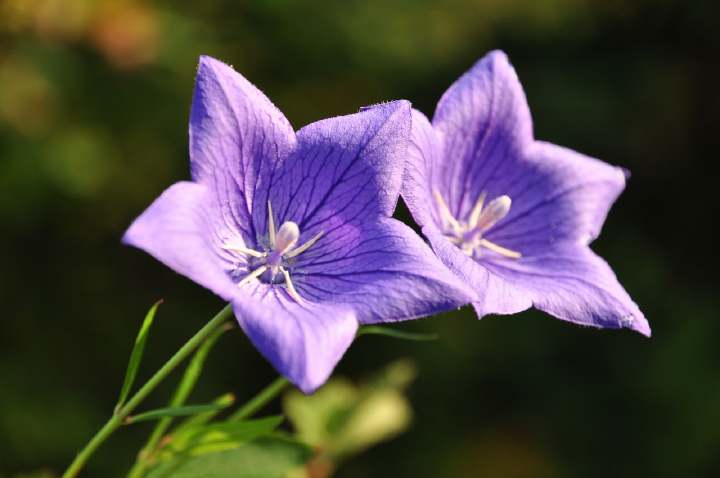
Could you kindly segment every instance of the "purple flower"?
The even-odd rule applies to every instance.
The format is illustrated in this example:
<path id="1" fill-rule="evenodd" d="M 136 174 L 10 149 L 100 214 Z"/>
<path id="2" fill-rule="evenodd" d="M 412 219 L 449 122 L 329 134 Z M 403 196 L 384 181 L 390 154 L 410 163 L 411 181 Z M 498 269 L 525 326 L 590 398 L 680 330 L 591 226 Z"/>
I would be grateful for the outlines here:
<path id="1" fill-rule="evenodd" d="M 534 140 L 531 117 L 524 93 L 514 70 L 502 52 L 491 52 L 450 87 L 440 100 L 431 124 L 421 112 L 413 111 L 412 141 L 402 194 L 413 215 L 442 261 L 475 290 L 474 306 L 478 315 L 516 313 L 534 306 L 561 319 L 584 325 L 614 328 L 627 327 L 649 336 L 650 328 L 644 316 L 619 283 L 608 264 L 587 247 L 598 235 L 610 207 L 625 186 L 625 174 L 622 169 L 559 146 Z"/>
<path id="2" fill-rule="evenodd" d="M 167 265 L 231 302 L 239 323 L 251 340 L 275 367 L 307 394 L 325 381 L 354 338 L 358 325 L 410 319 L 458 307 L 470 301 L 471 292 L 436 258 L 429 247 L 411 229 L 391 217 L 399 195 L 412 115 L 408 101 L 397 101 L 369 108 L 356 114 L 319 121 L 294 132 L 284 115 L 257 89 L 227 65 L 208 57 L 200 58 L 190 121 L 190 153 L 192 182 L 179 182 L 170 187 L 132 224 L 124 237 L 124 242 L 143 249 Z"/>

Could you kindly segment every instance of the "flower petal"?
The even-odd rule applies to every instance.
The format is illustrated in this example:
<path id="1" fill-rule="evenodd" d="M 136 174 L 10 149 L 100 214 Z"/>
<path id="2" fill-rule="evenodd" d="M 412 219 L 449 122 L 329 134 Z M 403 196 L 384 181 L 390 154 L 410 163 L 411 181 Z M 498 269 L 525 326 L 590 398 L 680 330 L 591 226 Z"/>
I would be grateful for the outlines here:
<path id="1" fill-rule="evenodd" d="M 258 239 L 250 211 L 254 210 L 254 203 L 262 204 L 261 210 L 265 210 L 266 195 L 256 193 L 267 191 L 270 179 L 282 161 L 295 146 L 295 133 L 285 117 L 270 101 L 267 97 L 243 77 L 226 64 L 206 56 L 202 56 L 198 67 L 190 121 L 190 153 L 192 178 L 196 182 L 207 185 L 215 192 L 218 205 L 221 209 L 226 222 L 233 223 L 242 234 L 245 241 L 252 244 Z"/>
<path id="2" fill-rule="evenodd" d="M 234 312 L 241 326 L 253 343 L 278 371 L 305 393 L 312 393 L 325 382 L 355 337 L 358 325 L 354 313 L 349 308 L 314 304 L 298 304 L 278 293 L 277 289 L 267 289 L 268 293 L 261 301 L 256 297 L 238 295 L 233 302 Z"/>
<path id="3" fill-rule="evenodd" d="M 412 118 L 411 140 L 408 146 L 404 177 L 402 187 L 402 195 L 416 223 L 421 226 L 432 224 L 440 224 L 442 220 L 438 215 L 438 209 L 433 198 L 434 190 L 439 179 L 436 175 L 443 170 L 439 169 L 443 163 L 444 153 L 444 144 L 439 134 L 432 126 L 425 115 L 420 111 L 412 109 Z"/>
<path id="4" fill-rule="evenodd" d="M 540 253 L 564 241 L 586 245 L 598 236 L 610 208 L 625 186 L 625 170 L 565 148 L 548 143 L 536 141 L 525 150 L 524 157 L 520 160 L 507 159 L 515 166 L 502 183 L 506 185 L 502 192 L 512 198 L 513 204 L 510 214 L 488 232 L 487 239 L 508 248 L 518 251 L 527 256 Z"/>
<path id="5" fill-rule="evenodd" d="M 630 328 L 646 336 L 650 336 L 650 329 L 646 318 L 619 283 L 615 275 L 606 262 L 585 246 L 575 246 L 549 250 L 545 254 L 524 258 L 520 260 L 487 263 L 483 264 L 490 272 L 513 286 L 531 299 L 535 307 L 563 320 L 585 325 L 606 328 Z M 479 315 L 493 312 L 492 305 L 488 301 L 475 305 Z"/>
<path id="6" fill-rule="evenodd" d="M 474 293 L 443 265 L 415 232 L 400 222 L 393 219 L 383 219 L 377 222 L 359 225 L 347 224 L 328 233 L 305 257 L 299 256 L 298 262 L 293 268 L 293 279 L 300 295 L 314 302 L 346 304 L 355 310 L 360 323 L 388 322 L 416 318 L 454 309 L 471 302 Z"/>
<path id="7" fill-rule="evenodd" d="M 443 142 L 443 154 L 430 173 L 433 184 L 444 198 L 455 217 L 463 217 L 468 214 L 483 191 L 487 191 L 489 199 L 504 194 L 493 191 L 504 186 L 502 178 L 513 171 L 514 164 L 506 158 L 519 157 L 521 152 L 532 140 L 532 123 L 525 95 L 515 72 L 504 53 L 495 50 L 484 57 L 450 87 L 440 100 L 432 122 Z"/>
<path id="8" fill-rule="evenodd" d="M 423 228 L 423 233 L 429 240 L 435 252 L 444 264 L 473 289 L 475 297 L 473 301 L 475 307 L 480 318 L 487 314 L 514 314 L 525 310 L 533 306 L 532 296 L 523 289 L 508 282 L 465 254 L 457 247 L 448 241 L 434 225 L 428 225 Z"/>
<path id="9" fill-rule="evenodd" d="M 321 230 L 327 231 L 344 223 L 363 221 L 368 218 L 391 215 L 395 207 L 401 184 L 404 165 L 404 155 L 410 130 L 410 107 L 408 101 L 396 101 L 368 108 L 356 114 L 324 120 L 308 125 L 298 132 L 298 148 L 274 178 L 270 194 L 274 211 L 278 216 L 279 222 L 292 220 L 298 224 L 303 235 L 302 242 Z"/>
<path id="10" fill-rule="evenodd" d="M 221 259 L 213 252 L 211 230 L 213 220 L 210 206 L 211 202 L 211 194 L 205 186 L 189 182 L 180 182 L 171 186 L 144 211 L 131 225 L 123 237 L 123 243 L 137 247 L 145 251 L 175 271 L 189 278 L 228 300 L 237 289 L 224 271 Z"/>

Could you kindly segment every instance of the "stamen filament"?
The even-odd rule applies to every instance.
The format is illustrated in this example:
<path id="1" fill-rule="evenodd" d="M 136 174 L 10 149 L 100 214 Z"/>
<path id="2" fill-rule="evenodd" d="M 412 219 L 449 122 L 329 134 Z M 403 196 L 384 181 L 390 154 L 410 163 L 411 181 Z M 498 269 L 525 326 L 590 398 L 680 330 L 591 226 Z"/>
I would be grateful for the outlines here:
<path id="1" fill-rule="evenodd" d="M 284 276 L 286 285 L 287 286 L 287 290 L 290 296 L 298 303 L 302 303 L 302 299 L 295 288 L 290 276 L 289 272 L 282 266 L 281 270 Z"/>
<path id="2" fill-rule="evenodd" d="M 468 222 L 468 226 L 471 230 L 476 227 L 479 218 L 483 209 L 484 202 L 486 198 L 487 194 L 483 191 L 480 195 L 469 217 Z"/>
<path id="3" fill-rule="evenodd" d="M 241 253 L 252 257 L 261 258 L 266 257 L 266 253 L 257 251 L 256 250 L 247 248 L 243 246 L 228 244 L 226 244 L 220 247 L 224 248 L 223 249 Z"/>
<path id="4" fill-rule="evenodd" d="M 493 243 L 485 239 L 481 239 L 479 242 L 480 245 L 497 253 L 506 257 L 516 259 L 522 257 L 521 253 L 508 249 Z"/>
<path id="5" fill-rule="evenodd" d="M 268 266 L 263 265 L 253 271 L 239 282 L 237 284 L 238 287 L 242 287 L 248 283 L 252 280 L 258 277 L 268 270 Z"/>
<path id="6" fill-rule="evenodd" d="M 273 212 L 270 200 L 268 200 L 268 207 L 267 211 L 268 217 L 268 231 L 270 246 L 273 250 L 275 248 L 276 238 L 276 232 Z"/>
<path id="7" fill-rule="evenodd" d="M 302 245 L 295 249 L 285 254 L 284 257 L 288 259 L 295 257 L 300 254 L 304 252 L 311 247 L 324 235 L 324 231 L 321 231 L 318 233 L 309 240 Z"/>
<path id="8" fill-rule="evenodd" d="M 436 188 L 433 192 L 434 196 L 439 207 L 444 220 L 448 222 L 456 233 L 462 229 L 460 223 L 455 219 L 441 195 Z"/>

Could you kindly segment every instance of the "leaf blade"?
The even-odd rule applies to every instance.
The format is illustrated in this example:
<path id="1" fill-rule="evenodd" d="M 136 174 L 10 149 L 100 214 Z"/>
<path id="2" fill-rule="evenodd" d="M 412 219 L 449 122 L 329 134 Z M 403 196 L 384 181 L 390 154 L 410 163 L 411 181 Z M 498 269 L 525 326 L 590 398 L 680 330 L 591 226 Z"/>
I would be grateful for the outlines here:
<path id="1" fill-rule="evenodd" d="M 144 353 L 144 349 L 148 338 L 150 328 L 154 320 L 158 307 L 163 302 L 162 299 L 153 304 L 147 313 L 144 319 L 135 341 L 130 357 L 124 380 L 115 410 L 117 411 L 125 402 L 133 385 Z"/>
<path id="2" fill-rule="evenodd" d="M 140 422 L 147 421 L 169 417 L 175 417 L 197 415 L 203 413 L 218 411 L 227 407 L 229 405 L 216 403 L 209 403 L 211 404 L 189 405 L 173 407 L 168 407 L 157 409 L 127 417 L 124 423 L 129 424 Z"/>

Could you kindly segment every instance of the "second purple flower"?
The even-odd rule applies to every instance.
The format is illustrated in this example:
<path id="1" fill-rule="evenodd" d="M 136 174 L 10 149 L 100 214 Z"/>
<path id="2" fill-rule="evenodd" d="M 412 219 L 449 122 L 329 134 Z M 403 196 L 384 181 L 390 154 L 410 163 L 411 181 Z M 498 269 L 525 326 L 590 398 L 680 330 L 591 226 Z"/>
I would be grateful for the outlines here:
<path id="1" fill-rule="evenodd" d="M 650 330 L 647 320 L 619 283 L 607 263 L 591 251 L 587 245 L 598 236 L 609 209 L 625 186 L 625 171 L 571 150 L 534 139 L 529 108 L 517 76 L 504 53 L 498 51 L 488 54 L 452 85 L 440 100 L 431 123 L 421 112 L 413 111 L 412 140 L 403 195 L 415 219 L 444 263 L 475 289 L 474 307 L 480 317 L 489 314 L 513 314 L 534 306 L 561 319 L 584 325 L 612 328 L 627 327 L 649 336 Z"/>

